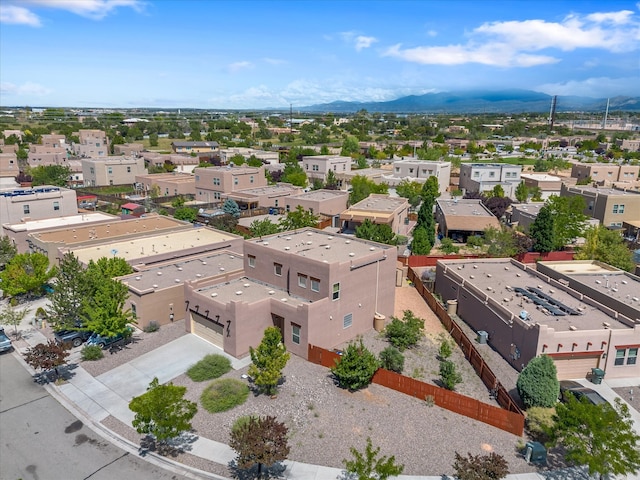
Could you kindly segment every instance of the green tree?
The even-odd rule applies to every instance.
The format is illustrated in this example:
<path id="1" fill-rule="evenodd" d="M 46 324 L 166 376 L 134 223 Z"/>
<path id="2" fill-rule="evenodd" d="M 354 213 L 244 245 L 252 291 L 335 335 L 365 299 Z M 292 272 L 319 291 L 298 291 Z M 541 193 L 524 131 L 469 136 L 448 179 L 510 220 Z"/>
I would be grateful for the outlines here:
<path id="1" fill-rule="evenodd" d="M 627 247 L 620 233 L 600 225 L 595 227 L 590 227 L 585 234 L 585 244 L 579 248 L 575 256 L 575 260 L 596 260 L 630 272 L 634 270 L 635 264 L 632 251 Z"/>
<path id="2" fill-rule="evenodd" d="M 343 459 L 343 464 L 350 478 L 361 480 L 387 480 L 389 477 L 401 475 L 404 470 L 404 465 L 396 463 L 395 456 L 379 456 L 380 451 L 380 447 L 374 448 L 370 437 L 367 437 L 365 452 L 358 451 L 355 447 L 351 447 L 350 450 L 353 459 Z"/>
<path id="3" fill-rule="evenodd" d="M 44 286 L 50 279 L 54 277 L 57 271 L 55 267 L 49 268 L 49 260 L 47 256 L 41 253 L 34 253 L 16 254 L 0 273 L 0 279 L 2 288 L 4 295 L 13 296 L 24 295 L 26 294 L 39 296 L 44 293 Z"/>
<path id="4" fill-rule="evenodd" d="M 184 398 L 187 389 L 183 386 L 176 386 L 171 383 L 161 384 L 156 376 L 149 385 L 145 393 L 132 399 L 129 404 L 129 408 L 135 415 L 132 425 L 138 433 L 153 436 L 158 442 L 162 444 L 192 429 L 191 421 L 197 412 L 197 404 Z"/>
<path id="5" fill-rule="evenodd" d="M 174 215 L 173 215 L 176 219 L 193 223 L 197 218 L 197 212 L 194 208 L 190 207 L 180 207 L 175 209 Z"/>
<path id="6" fill-rule="evenodd" d="M 439 185 L 437 177 L 431 175 L 423 185 L 421 192 L 423 199 L 433 199 L 433 201 L 440 196 L 439 189 Z"/>
<path id="7" fill-rule="evenodd" d="M 404 310 L 402 320 L 391 315 L 391 322 L 385 328 L 384 333 L 386 340 L 401 351 L 414 346 L 419 342 L 423 335 L 424 324 L 424 320 L 415 316 L 411 310 Z"/>
<path id="8" fill-rule="evenodd" d="M 117 280 L 109 279 L 105 279 L 100 285 L 92 296 L 85 299 L 82 309 L 82 315 L 87 329 L 103 337 L 113 337 L 118 335 L 122 335 L 126 338 L 131 337 L 130 323 L 136 323 L 132 313 L 130 309 L 124 310 L 125 303 L 129 295 L 127 286 Z"/>
<path id="9" fill-rule="evenodd" d="M 57 379 L 59 376 L 58 367 L 66 364 L 66 359 L 69 355 L 68 348 L 65 344 L 61 344 L 51 339 L 45 344 L 41 343 L 29 348 L 25 354 L 25 362 L 35 369 L 40 369 L 45 372 L 54 369 Z"/>
<path id="10" fill-rule="evenodd" d="M 307 175 L 297 161 L 295 162 L 287 162 L 284 169 L 281 179 L 282 182 L 290 183 L 290 184 L 301 187 L 305 187 L 307 184 Z"/>
<path id="11" fill-rule="evenodd" d="M 462 377 L 458 371 L 456 365 L 453 361 L 449 360 L 441 360 L 439 369 L 440 379 L 443 386 L 447 389 L 453 391 L 456 385 L 462 382 Z"/>
<path id="12" fill-rule="evenodd" d="M 244 156 L 238 153 L 238 154 L 233 155 L 229 161 L 229 163 L 233 163 L 234 165 L 238 166 L 242 165 L 246 163 L 246 160 Z"/>
<path id="13" fill-rule="evenodd" d="M 338 188 L 338 181 L 335 174 L 333 170 L 329 170 L 327 173 L 325 182 L 324 187 L 326 189 L 333 190 L 337 190 Z"/>
<path id="14" fill-rule="evenodd" d="M 523 252 L 520 246 L 517 242 L 517 233 L 507 227 L 501 226 L 500 228 L 490 227 L 484 230 L 483 235 L 483 243 L 487 248 L 487 252 L 490 256 L 497 257 L 511 257 Z"/>
<path id="15" fill-rule="evenodd" d="M 149 134 L 149 139 L 150 145 L 151 147 L 155 147 L 158 146 L 158 140 L 159 138 L 157 133 L 153 133 Z"/>
<path id="16" fill-rule="evenodd" d="M 238 204 L 232 199 L 227 199 L 224 203 L 222 208 L 225 213 L 235 218 L 239 218 L 241 213 Z"/>
<path id="17" fill-rule="evenodd" d="M 186 202 L 184 197 L 182 196 L 178 196 L 171 202 L 171 206 L 174 208 L 176 208 L 183 207 L 185 203 Z"/>
<path id="18" fill-rule="evenodd" d="M 336 365 L 330 369 L 335 377 L 340 387 L 352 390 L 357 390 L 366 386 L 370 383 L 373 376 L 379 367 L 379 363 L 374 354 L 365 347 L 360 338 L 359 343 L 350 342 L 345 350 L 339 360 L 336 360 Z"/>
<path id="19" fill-rule="evenodd" d="M 553 195 L 545 201 L 545 206 L 549 208 L 554 220 L 554 231 L 555 249 L 558 250 L 562 248 L 584 234 L 587 217 L 583 212 L 586 206 L 584 199 L 580 196 L 562 197 Z"/>
<path id="20" fill-rule="evenodd" d="M 392 346 L 388 346 L 380 352 L 379 357 L 381 366 L 386 369 L 398 373 L 402 373 L 404 367 L 404 363 L 405 359 L 403 354 L 396 348 Z"/>
<path id="21" fill-rule="evenodd" d="M 519 374 L 516 385 L 519 394 L 526 408 L 535 407 L 551 407 L 555 405 L 558 399 L 560 390 L 555 363 L 548 355 L 540 355 L 530 360 L 526 367 Z"/>
<path id="22" fill-rule="evenodd" d="M 413 237 L 411 245 L 411 251 L 413 255 L 428 255 L 432 249 L 433 245 L 430 241 L 430 234 L 424 226 L 417 226 L 413 231 Z M 435 238 L 435 233 L 432 233 L 431 236 Z"/>
<path id="23" fill-rule="evenodd" d="M 38 166 L 29 169 L 29 174 L 32 178 L 33 186 L 43 185 L 66 186 L 68 181 L 72 174 L 71 170 L 68 166 L 54 165 L 48 165 L 44 166 Z"/>
<path id="24" fill-rule="evenodd" d="M 89 296 L 93 290 L 89 284 L 85 271 L 81 263 L 73 253 L 69 252 L 64 255 L 60 263 L 53 292 L 48 294 L 50 302 L 46 309 L 48 317 L 52 323 L 55 329 L 71 329 L 77 327 L 76 323 L 82 316 L 82 310 L 83 300 Z"/>
<path id="25" fill-rule="evenodd" d="M 251 155 L 247 162 L 246 162 L 248 166 L 255 167 L 261 167 L 263 164 L 262 160 L 261 160 L 254 155 Z"/>
<path id="26" fill-rule="evenodd" d="M 281 231 L 285 231 L 294 230 L 307 227 L 316 227 L 319 220 L 319 216 L 314 214 L 309 210 L 305 210 L 301 205 L 298 205 L 295 210 L 292 210 L 286 213 L 286 216 L 279 221 L 279 226 Z"/>
<path id="27" fill-rule="evenodd" d="M 412 181 L 407 179 L 403 179 L 396 187 L 396 192 L 399 196 L 407 199 L 413 208 L 417 207 L 422 200 L 422 184 L 418 182 Z"/>
<path id="28" fill-rule="evenodd" d="M 363 200 L 373 193 L 380 194 L 388 194 L 388 184 L 377 184 L 365 176 L 357 175 L 351 180 L 351 191 L 349 195 L 349 202 L 351 206 Z"/>
<path id="29" fill-rule="evenodd" d="M 397 237 L 389 225 L 385 224 L 376 224 L 367 219 L 365 219 L 361 225 L 357 227 L 355 233 L 356 237 L 390 245 L 393 245 L 397 244 Z"/>
<path id="30" fill-rule="evenodd" d="M 17 249 L 10 239 L 7 235 L 0 236 L 0 268 L 3 267 L 13 259 L 17 254 Z"/>
<path id="31" fill-rule="evenodd" d="M 85 270 L 87 277 L 87 282 L 91 289 L 91 294 L 97 290 L 102 284 L 104 280 L 111 279 L 115 277 L 127 275 L 133 272 L 133 268 L 128 264 L 124 258 L 115 256 L 113 257 L 100 257 L 97 261 L 91 260 L 90 261 Z"/>
<path id="32" fill-rule="evenodd" d="M 261 220 L 255 220 L 251 223 L 249 227 L 250 233 L 252 238 L 265 236 L 274 234 L 279 232 L 280 228 L 278 224 L 274 223 L 268 218 L 265 218 Z"/>
<path id="33" fill-rule="evenodd" d="M 352 156 L 359 153 L 360 149 L 358 139 L 354 136 L 349 136 L 344 139 L 340 155 L 345 156 Z"/>
<path id="34" fill-rule="evenodd" d="M 609 475 L 625 476 L 640 471 L 640 436 L 636 433 L 628 407 L 619 399 L 615 399 L 615 407 L 608 403 L 596 405 L 591 403 L 586 399 L 578 400 L 572 395 L 568 395 L 566 403 L 557 404 L 553 429 L 550 433 L 552 445 L 560 443 L 566 451 L 565 458 L 576 465 L 587 465 L 590 475 L 599 475 L 600 480 L 604 480 Z"/>
<path id="35" fill-rule="evenodd" d="M 448 255 L 449 254 L 454 254 L 458 253 L 460 249 L 458 246 L 454 245 L 453 241 L 449 238 L 443 238 L 440 245 L 440 250 L 444 253 Z"/>
<path id="36" fill-rule="evenodd" d="M 245 471 L 255 469 L 255 478 L 269 478 L 269 468 L 275 464 L 286 459 L 290 451 L 288 443 L 288 430 L 285 424 L 276 420 L 272 415 L 264 417 L 249 417 L 244 421 L 238 424 L 231 430 L 229 446 L 238 453 L 235 461 L 238 468 Z"/>
<path id="37" fill-rule="evenodd" d="M 462 456 L 457 452 L 455 452 L 455 462 L 453 466 L 455 473 L 455 478 L 459 480 L 498 480 L 506 477 L 509 474 L 508 463 L 501 455 L 491 452 L 490 454 L 481 456 L 468 453 L 466 458 Z"/>
<path id="38" fill-rule="evenodd" d="M 17 328 L 21 323 L 26 316 L 30 309 L 26 308 L 19 310 L 10 304 L 7 304 L 4 308 L 0 313 L 0 325 L 9 325 L 14 327 L 14 335 L 17 336 L 18 332 Z"/>
<path id="39" fill-rule="evenodd" d="M 250 353 L 252 364 L 249 366 L 248 373 L 253 379 L 254 383 L 260 390 L 268 395 L 273 395 L 276 391 L 278 383 L 282 375 L 282 371 L 291 356 L 282 342 L 281 332 L 278 327 L 269 327 L 265 330 L 263 339 L 257 349 L 250 347 Z"/>
<path id="40" fill-rule="evenodd" d="M 492 190 L 492 195 L 493 197 L 502 198 L 505 196 L 504 188 L 500 185 L 495 185 L 493 189 Z"/>
<path id="41" fill-rule="evenodd" d="M 552 252 L 556 243 L 554 236 L 554 219 L 551 210 L 545 206 L 542 206 L 536 218 L 529 228 L 529 235 L 533 241 L 533 245 L 536 251 L 542 253 Z"/>
<path id="42" fill-rule="evenodd" d="M 527 201 L 529 193 L 529 188 L 525 185 L 524 181 L 521 181 L 518 185 L 515 190 L 515 196 L 518 202 L 523 203 Z"/>

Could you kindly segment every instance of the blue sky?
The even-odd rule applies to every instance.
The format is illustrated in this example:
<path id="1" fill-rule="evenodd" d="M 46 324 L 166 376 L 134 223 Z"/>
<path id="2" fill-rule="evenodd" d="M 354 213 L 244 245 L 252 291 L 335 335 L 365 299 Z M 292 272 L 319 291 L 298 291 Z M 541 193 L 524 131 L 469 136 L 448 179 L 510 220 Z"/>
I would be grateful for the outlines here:
<path id="1" fill-rule="evenodd" d="M 2 0 L 0 7 L 0 104 L 4 106 L 133 107 L 232 109 L 299 106 L 336 101 L 384 101 L 411 94 L 457 90 L 523 88 L 551 94 L 608 97 L 619 95 L 640 96 L 640 1 L 430 0 L 415 1 L 333 0 L 246 1 L 136 0 Z"/>

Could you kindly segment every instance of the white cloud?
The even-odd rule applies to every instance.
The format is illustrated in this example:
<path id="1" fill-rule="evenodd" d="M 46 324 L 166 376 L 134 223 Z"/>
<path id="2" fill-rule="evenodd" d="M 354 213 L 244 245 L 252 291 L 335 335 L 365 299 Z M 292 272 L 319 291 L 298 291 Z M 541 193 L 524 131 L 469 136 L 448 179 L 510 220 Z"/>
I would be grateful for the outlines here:
<path id="1" fill-rule="evenodd" d="M 27 82 L 21 85 L 17 85 L 7 82 L 0 83 L 0 91 L 3 95 L 12 96 L 32 95 L 35 96 L 45 96 L 53 92 L 52 90 L 34 82 Z"/>
<path id="2" fill-rule="evenodd" d="M 237 72 L 244 69 L 252 68 L 253 66 L 252 62 L 246 61 L 240 61 L 229 64 L 228 67 L 229 71 L 233 73 Z"/>
<path id="3" fill-rule="evenodd" d="M 438 32 L 435 30 L 429 30 L 428 29 L 427 34 L 430 37 L 434 37 L 438 35 Z"/>
<path id="4" fill-rule="evenodd" d="M 0 23 L 11 24 L 26 25 L 34 27 L 41 27 L 41 22 L 37 15 L 25 8 L 12 5 L 0 4 Z"/>
<path id="5" fill-rule="evenodd" d="M 13 6 L 13 8 L 20 8 L 29 15 L 37 18 L 32 9 L 43 8 L 65 10 L 74 14 L 95 20 L 101 20 L 118 8 L 123 7 L 131 8 L 138 12 L 142 12 L 146 3 L 140 0 L 18 0 L 7 0 L 22 5 L 19 7 Z M 11 7 L 13 5 L 8 5 L 4 8 Z M 24 7 L 30 7 L 30 10 Z"/>
<path id="6" fill-rule="evenodd" d="M 572 80 L 564 82 L 542 84 L 534 88 L 534 90 L 553 95 L 571 95 L 595 97 L 614 96 L 620 95 L 623 92 L 630 95 L 640 95 L 640 85 L 637 77 L 614 78 L 604 77 L 595 77 L 582 80 Z"/>
<path id="7" fill-rule="evenodd" d="M 378 41 L 375 37 L 365 36 L 357 36 L 355 40 L 355 47 L 356 51 L 360 51 L 365 48 L 369 48 L 372 44 Z"/>
<path id="8" fill-rule="evenodd" d="M 454 65 L 473 63 L 506 67 L 528 67 L 559 62 L 560 60 L 550 55 L 534 54 L 543 50 L 552 49 L 562 51 L 572 51 L 578 49 L 601 49 L 613 52 L 625 52 L 634 51 L 640 48 L 640 22 L 632 11 L 624 10 L 616 12 L 595 13 L 582 17 L 574 15 L 568 16 L 561 22 L 549 22 L 542 20 L 513 21 L 484 23 L 471 32 L 469 41 L 465 45 L 421 46 L 403 49 L 400 43 L 387 49 L 382 55 L 399 58 L 411 62 L 425 64 Z"/>
<path id="9" fill-rule="evenodd" d="M 262 59 L 265 62 L 272 65 L 280 65 L 285 64 L 288 62 L 287 61 L 282 59 L 278 59 L 266 57 Z"/>

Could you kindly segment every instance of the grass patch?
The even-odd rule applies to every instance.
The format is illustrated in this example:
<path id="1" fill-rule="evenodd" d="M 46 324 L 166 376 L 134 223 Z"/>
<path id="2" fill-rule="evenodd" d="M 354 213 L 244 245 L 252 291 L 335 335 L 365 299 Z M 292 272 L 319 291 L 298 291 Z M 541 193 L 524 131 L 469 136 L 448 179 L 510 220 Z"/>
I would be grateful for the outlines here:
<path id="1" fill-rule="evenodd" d="M 203 392 L 200 399 L 202 406 L 211 413 L 223 412 L 242 404 L 247 400 L 249 393 L 249 388 L 246 384 L 239 380 L 226 378 L 213 381 Z"/>
<path id="2" fill-rule="evenodd" d="M 231 370 L 231 363 L 229 359 L 221 355 L 215 354 L 205 355 L 204 358 L 189 368 L 186 373 L 194 381 L 199 382 L 214 379 L 219 377 Z"/>

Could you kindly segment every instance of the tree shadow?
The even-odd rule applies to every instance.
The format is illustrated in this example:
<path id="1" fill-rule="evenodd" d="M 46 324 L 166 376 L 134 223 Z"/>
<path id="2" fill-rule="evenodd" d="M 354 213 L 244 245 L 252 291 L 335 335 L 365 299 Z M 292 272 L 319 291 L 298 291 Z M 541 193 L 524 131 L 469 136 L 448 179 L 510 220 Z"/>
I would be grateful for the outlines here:
<path id="1" fill-rule="evenodd" d="M 259 465 L 255 465 L 246 469 L 239 468 L 235 459 L 229 462 L 228 466 L 234 479 L 243 480 L 248 480 L 261 479 L 265 480 L 278 478 L 282 478 L 286 468 L 286 466 L 280 462 L 275 462 L 272 466 L 262 465 L 260 474 L 258 474 Z"/>
<path id="2" fill-rule="evenodd" d="M 57 371 L 53 369 L 39 372 L 33 375 L 34 382 L 38 383 L 40 385 L 45 385 L 50 383 L 63 382 L 68 381 L 75 376 L 74 370 L 78 367 L 77 364 L 69 364 L 57 367 Z"/>
<path id="3" fill-rule="evenodd" d="M 177 437 L 159 443 L 153 435 L 147 435 L 142 438 L 140 442 L 140 446 L 138 450 L 139 455 L 143 457 L 150 452 L 154 452 L 165 457 L 176 457 L 183 453 L 190 452 L 193 448 L 193 444 L 200 437 L 192 432 L 184 432 Z"/>

